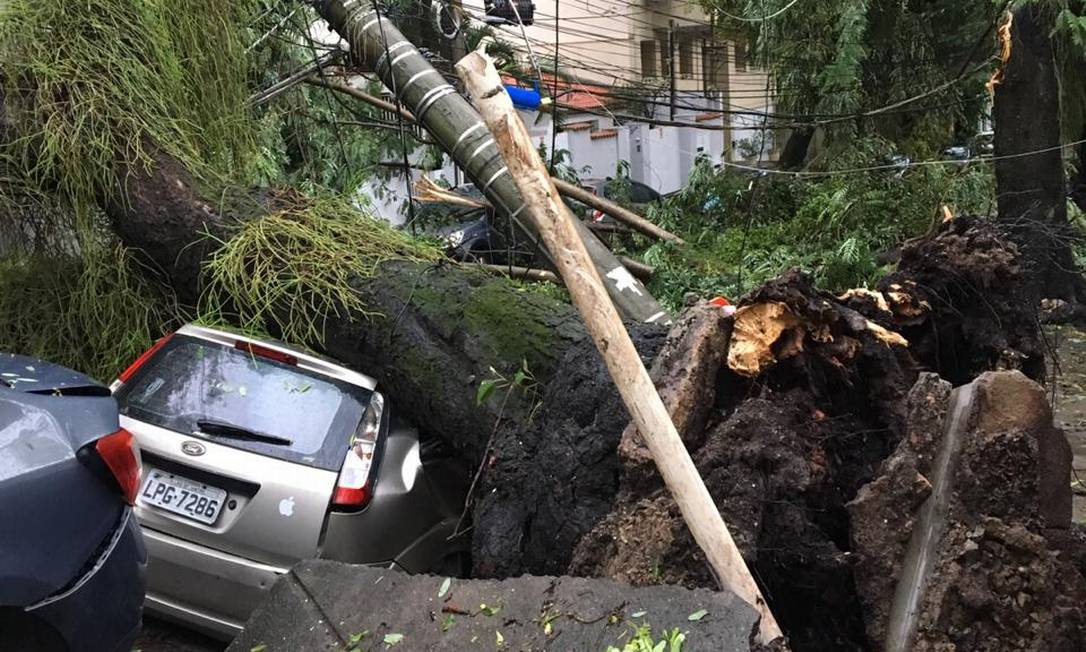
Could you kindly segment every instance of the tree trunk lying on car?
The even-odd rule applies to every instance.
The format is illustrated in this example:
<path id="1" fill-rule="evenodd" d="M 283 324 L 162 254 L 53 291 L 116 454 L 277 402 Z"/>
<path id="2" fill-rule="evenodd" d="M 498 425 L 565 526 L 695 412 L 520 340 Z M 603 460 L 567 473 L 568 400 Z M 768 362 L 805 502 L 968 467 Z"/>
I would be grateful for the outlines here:
<path id="1" fill-rule="evenodd" d="M 990 368 L 1017 368 L 1036 380 L 1044 373 L 1041 341 L 1031 312 L 1020 300 L 1023 276 L 1015 247 L 995 223 L 958 216 L 932 238 L 906 245 L 898 270 L 878 286 L 879 292 L 854 291 L 837 298 L 817 290 L 801 275 L 789 274 L 746 297 L 732 335 L 693 336 L 690 320 L 683 320 L 653 375 L 667 398 L 669 385 L 677 383 L 668 404 L 712 492 L 796 649 L 863 649 L 872 630 L 860 605 L 883 589 L 858 582 L 848 555 L 853 524 L 846 506 L 871 481 L 906 433 L 908 392 L 920 370 L 938 371 L 958 384 Z M 506 280 L 442 264 L 388 261 L 356 285 L 378 316 L 346 315 L 328 318 L 323 348 L 330 354 L 377 377 L 395 406 L 426 430 L 445 438 L 484 471 L 471 508 L 474 574 L 481 577 L 577 573 L 609 575 L 637 583 L 672 582 L 713 587 L 713 581 L 651 469 L 638 460 L 636 441 L 621 444 L 629 419 L 600 359 L 571 307 L 541 294 L 514 289 Z M 240 223 L 261 217 L 218 214 L 175 162 L 163 158 L 151 173 L 123 175 L 129 202 L 107 205 L 114 227 L 128 245 L 142 249 L 184 297 L 198 296 L 202 262 L 219 246 L 202 233 L 225 240 Z M 631 333 L 645 361 L 653 360 L 666 340 L 663 329 L 635 324 Z M 477 405 L 481 382 L 508 379 Z M 679 371 L 671 361 L 697 359 L 708 366 Z M 256 195 L 251 206 L 275 201 Z"/>

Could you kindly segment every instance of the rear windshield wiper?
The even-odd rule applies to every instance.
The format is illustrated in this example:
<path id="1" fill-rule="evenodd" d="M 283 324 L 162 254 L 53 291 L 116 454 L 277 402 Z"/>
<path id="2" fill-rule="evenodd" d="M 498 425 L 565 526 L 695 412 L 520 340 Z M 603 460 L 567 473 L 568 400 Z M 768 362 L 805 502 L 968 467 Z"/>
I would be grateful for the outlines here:
<path id="1" fill-rule="evenodd" d="M 210 435 L 217 435 L 231 438 L 257 441 L 271 444 L 288 446 L 293 443 L 291 439 L 248 429 L 243 427 L 224 422 L 211 420 L 199 420 L 196 424 L 200 432 Z"/>

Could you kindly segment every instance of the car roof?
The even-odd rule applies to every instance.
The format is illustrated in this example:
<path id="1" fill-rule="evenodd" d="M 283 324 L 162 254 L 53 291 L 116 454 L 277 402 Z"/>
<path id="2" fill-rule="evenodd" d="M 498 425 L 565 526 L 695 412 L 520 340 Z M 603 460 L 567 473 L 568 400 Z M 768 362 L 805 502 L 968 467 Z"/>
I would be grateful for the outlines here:
<path id="1" fill-rule="evenodd" d="M 32 393 L 40 393 L 44 391 L 60 391 L 71 388 L 106 388 L 103 384 L 83 374 L 58 364 L 49 362 L 33 357 L 10 353 L 0 353 L 0 380 L 4 386 L 17 391 Z"/>
<path id="2" fill-rule="evenodd" d="M 372 377 L 349 368 L 333 360 L 270 338 L 256 338 L 240 333 L 189 323 L 177 330 L 176 334 L 189 336 L 230 346 L 240 341 L 258 345 L 293 356 L 298 359 L 298 366 L 372 391 L 376 388 L 376 380 Z"/>

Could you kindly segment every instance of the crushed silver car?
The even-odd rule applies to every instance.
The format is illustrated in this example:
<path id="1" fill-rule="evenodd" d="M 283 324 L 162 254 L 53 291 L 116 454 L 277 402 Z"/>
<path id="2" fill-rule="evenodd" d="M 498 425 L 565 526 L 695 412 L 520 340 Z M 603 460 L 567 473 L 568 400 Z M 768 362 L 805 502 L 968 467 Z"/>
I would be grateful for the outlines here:
<path id="1" fill-rule="evenodd" d="M 234 636 L 280 575 L 301 558 L 323 557 L 348 562 L 393 566 L 411 572 L 459 573 L 464 568 L 467 546 L 463 536 L 453 537 L 466 494 L 468 472 L 438 439 L 421 439 L 415 430 L 398 420 L 370 377 L 311 354 L 277 343 L 189 324 L 161 340 L 124 371 L 111 387 L 121 412 L 121 424 L 138 439 L 144 462 L 135 513 L 143 529 L 149 555 L 147 610 L 220 637 Z"/>

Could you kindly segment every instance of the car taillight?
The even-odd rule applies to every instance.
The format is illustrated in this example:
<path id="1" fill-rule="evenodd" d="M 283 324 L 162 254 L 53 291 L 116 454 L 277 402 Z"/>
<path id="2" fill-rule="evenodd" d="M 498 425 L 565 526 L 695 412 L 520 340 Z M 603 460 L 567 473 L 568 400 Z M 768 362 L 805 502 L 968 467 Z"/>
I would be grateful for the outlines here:
<path id="1" fill-rule="evenodd" d="M 138 490 L 141 468 L 141 459 L 138 445 L 131 434 L 123 428 L 98 440 L 95 445 L 97 453 L 113 475 L 126 501 L 130 505 L 134 504 Z"/>
<path id="2" fill-rule="evenodd" d="M 370 403 L 346 453 L 343 465 L 340 472 L 332 502 L 334 507 L 356 510 L 368 504 L 373 494 L 373 468 L 384 404 L 383 396 L 375 391 L 371 396 Z"/>
<path id="3" fill-rule="evenodd" d="M 258 356 L 278 361 L 289 365 L 296 366 L 298 361 L 296 356 L 254 343 L 239 340 L 235 342 L 234 348 Z"/>
<path id="4" fill-rule="evenodd" d="M 169 333 L 161 338 L 142 354 L 118 376 L 118 380 L 123 383 L 128 381 L 139 369 L 148 360 L 172 338 L 173 333 Z"/>

